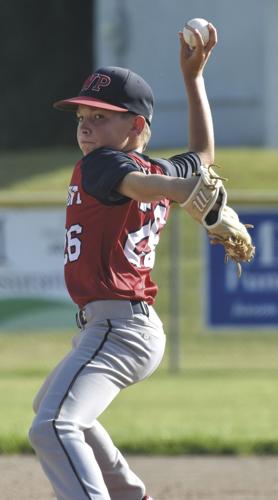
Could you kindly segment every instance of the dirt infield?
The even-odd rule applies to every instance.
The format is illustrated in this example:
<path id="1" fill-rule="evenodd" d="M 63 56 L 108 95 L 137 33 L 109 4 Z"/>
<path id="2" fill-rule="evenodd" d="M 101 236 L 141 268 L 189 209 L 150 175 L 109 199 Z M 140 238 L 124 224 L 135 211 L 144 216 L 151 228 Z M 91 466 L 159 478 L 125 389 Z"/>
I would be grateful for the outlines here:
<path id="1" fill-rule="evenodd" d="M 146 483 L 149 494 L 153 495 L 155 500 L 271 500 L 278 500 L 278 458 L 264 457 L 266 458 L 252 457 L 152 457 L 132 456 L 127 458 L 131 466 Z M 55 498 L 47 480 L 34 456 L 0 456 L 0 500 L 50 500 Z"/>

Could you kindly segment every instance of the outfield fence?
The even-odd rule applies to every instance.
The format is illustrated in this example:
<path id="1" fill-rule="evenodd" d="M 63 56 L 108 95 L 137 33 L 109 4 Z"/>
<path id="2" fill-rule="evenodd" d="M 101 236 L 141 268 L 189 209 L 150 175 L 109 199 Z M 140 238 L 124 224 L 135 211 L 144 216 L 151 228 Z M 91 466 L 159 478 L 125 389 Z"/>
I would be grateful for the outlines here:
<path id="1" fill-rule="evenodd" d="M 252 300 L 248 294 L 242 292 L 242 286 L 238 287 L 238 280 L 234 269 L 232 276 L 235 283 L 234 301 L 233 305 L 239 316 L 238 322 L 230 323 L 228 317 L 220 322 L 220 326 L 232 328 L 239 327 L 244 329 L 249 327 L 251 322 L 253 329 L 256 322 L 258 327 L 269 327 L 273 328 L 278 326 L 278 213 L 274 212 L 275 222 L 266 222 L 261 232 L 263 240 L 259 249 L 260 260 L 262 261 L 262 253 L 267 256 L 264 260 L 268 275 L 272 274 L 272 286 L 266 285 L 268 295 L 266 296 L 264 291 L 257 295 L 252 291 Z M 181 317 L 183 313 L 182 291 L 187 285 L 185 280 L 183 284 L 180 271 L 183 257 L 181 252 L 182 222 L 179 210 L 174 210 L 170 236 L 170 248 L 171 264 L 169 274 L 170 292 L 169 303 L 170 309 L 169 330 L 170 334 L 169 351 L 169 367 L 171 372 L 179 372 L 182 367 L 181 353 L 182 337 L 182 326 Z M 203 305 L 204 328 L 218 328 L 217 321 L 211 322 L 208 309 L 214 307 L 216 302 L 216 309 L 223 307 L 223 302 L 231 303 L 231 293 L 226 295 L 223 275 L 226 271 L 222 261 L 218 254 L 216 264 L 217 270 L 213 277 L 208 268 L 205 273 L 206 277 L 201 301 Z M 248 190 L 229 190 L 229 204 L 233 207 L 251 211 L 250 222 L 252 222 L 252 214 L 255 210 L 269 213 L 278 208 L 278 191 Z M 239 295 L 244 303 L 247 298 L 252 301 L 249 307 L 249 323 L 248 317 L 244 320 L 242 316 L 247 314 L 247 306 L 241 308 L 241 316 L 240 314 Z M 256 313 L 264 317 L 259 322 L 256 315 L 250 323 L 250 316 Z M 213 263 L 206 253 L 205 259 L 207 268 Z M 207 238 L 203 238 L 203 246 L 209 249 Z M 222 268 L 222 274 L 219 279 L 220 268 Z M 264 299 L 263 305 L 259 304 Z M 272 319 L 268 317 L 272 315 Z"/>
<path id="2" fill-rule="evenodd" d="M 64 288 L 62 256 L 63 252 L 65 192 L 49 192 L 41 191 L 23 192 L 2 192 L 0 194 L 0 237 L 1 241 L 0 260 L 0 329 L 29 329 L 31 317 L 35 328 L 36 320 L 41 324 L 42 318 L 47 328 L 53 328 L 55 324 L 60 328 L 64 325 L 55 314 L 49 314 L 49 310 L 59 312 L 64 318 L 73 316 L 73 307 Z M 186 274 L 181 272 L 184 256 L 182 248 L 184 240 L 182 211 L 175 208 L 172 212 L 171 222 L 167 240 L 168 268 L 168 298 L 165 306 L 168 310 L 168 329 L 169 370 L 177 373 L 182 366 L 181 342 L 183 325 L 181 319 L 184 314 L 183 291 L 188 286 Z M 268 208 L 275 209 L 278 205 L 278 191 L 229 190 L 229 204 L 235 207 L 240 206 L 249 209 L 256 207 L 258 211 L 264 211 Z M 272 251 L 274 266 L 278 265 L 278 243 L 276 249 L 276 234 L 278 238 L 278 216 L 274 231 L 275 247 Z M 65 322 L 65 328 L 75 328 L 71 319 Z M 24 247 L 28 241 L 30 246 Z"/>

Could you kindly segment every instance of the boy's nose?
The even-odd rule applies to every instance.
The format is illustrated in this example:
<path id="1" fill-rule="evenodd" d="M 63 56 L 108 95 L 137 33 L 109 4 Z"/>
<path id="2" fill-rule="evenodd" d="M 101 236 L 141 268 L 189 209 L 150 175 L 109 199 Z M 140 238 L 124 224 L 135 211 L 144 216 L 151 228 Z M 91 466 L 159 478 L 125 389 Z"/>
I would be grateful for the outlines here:
<path id="1" fill-rule="evenodd" d="M 87 135 L 91 132 L 90 131 L 89 127 L 84 124 L 85 125 L 81 126 L 81 131 L 82 135 Z"/>

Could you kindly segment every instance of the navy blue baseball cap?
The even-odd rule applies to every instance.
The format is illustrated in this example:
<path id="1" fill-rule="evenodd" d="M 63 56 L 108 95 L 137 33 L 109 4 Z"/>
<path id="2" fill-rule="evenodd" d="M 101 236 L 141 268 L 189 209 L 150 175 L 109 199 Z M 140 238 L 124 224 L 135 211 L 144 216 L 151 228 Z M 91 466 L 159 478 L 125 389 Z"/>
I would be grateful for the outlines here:
<path id="1" fill-rule="evenodd" d="M 154 100 L 152 89 L 149 85 L 142 77 L 128 69 L 119 67 L 110 66 L 99 69 L 86 79 L 78 96 L 60 101 L 54 103 L 54 107 L 60 110 L 76 111 L 78 106 L 82 105 L 122 112 L 131 112 L 137 115 L 141 115 L 145 117 L 146 121 L 150 124 L 152 120 Z"/>

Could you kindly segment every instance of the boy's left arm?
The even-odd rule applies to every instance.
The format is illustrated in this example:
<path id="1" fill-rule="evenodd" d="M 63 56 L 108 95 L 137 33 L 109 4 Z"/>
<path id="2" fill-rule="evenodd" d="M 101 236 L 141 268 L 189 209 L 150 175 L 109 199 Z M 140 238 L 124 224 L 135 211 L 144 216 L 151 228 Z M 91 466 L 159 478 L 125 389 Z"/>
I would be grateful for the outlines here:
<path id="1" fill-rule="evenodd" d="M 231 258 L 237 264 L 238 274 L 241 275 L 241 262 L 250 262 L 255 254 L 255 248 L 246 226 L 241 223 L 236 212 L 227 205 L 227 194 L 220 177 L 216 176 L 211 168 L 201 167 L 201 173 L 188 179 L 178 178 L 154 174 L 148 175 L 138 172 L 131 172 L 125 176 L 117 188 L 117 191 L 126 196 L 137 201 L 148 202 L 167 198 L 180 204 L 190 216 L 205 228 L 212 244 L 221 243 L 225 250 L 225 259 Z"/>

